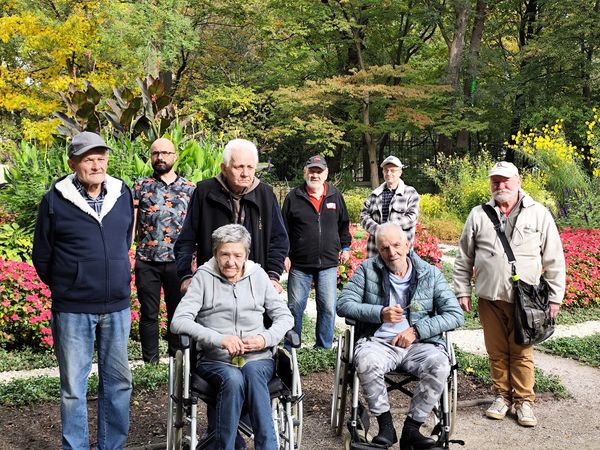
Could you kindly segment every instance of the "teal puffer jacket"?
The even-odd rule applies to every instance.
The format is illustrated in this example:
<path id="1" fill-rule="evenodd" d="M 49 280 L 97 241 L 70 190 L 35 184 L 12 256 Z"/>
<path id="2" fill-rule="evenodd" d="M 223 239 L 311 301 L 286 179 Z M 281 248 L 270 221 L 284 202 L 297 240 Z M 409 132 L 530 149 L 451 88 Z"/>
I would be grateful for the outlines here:
<path id="1" fill-rule="evenodd" d="M 415 328 L 419 337 L 419 341 L 445 345 L 441 333 L 460 327 L 464 322 L 463 313 L 453 292 L 439 269 L 423 260 L 412 251 L 409 255 L 414 268 L 410 283 L 409 296 L 411 306 L 408 312 L 409 324 Z M 337 306 L 337 314 L 342 317 L 357 320 L 356 339 L 367 336 L 372 336 L 381 324 L 381 313 L 383 308 L 389 304 L 390 283 L 388 270 L 380 256 L 366 259 L 357 269 L 340 294 Z"/>

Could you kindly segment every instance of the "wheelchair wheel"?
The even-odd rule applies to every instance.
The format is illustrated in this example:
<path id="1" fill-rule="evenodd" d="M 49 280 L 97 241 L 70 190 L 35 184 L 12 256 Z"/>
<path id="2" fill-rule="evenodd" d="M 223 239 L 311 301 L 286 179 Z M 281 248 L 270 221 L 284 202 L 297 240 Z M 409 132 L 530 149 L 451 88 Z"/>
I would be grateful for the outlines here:
<path id="1" fill-rule="evenodd" d="M 349 380 L 348 377 L 349 366 L 347 362 L 349 351 L 349 344 L 350 340 L 349 335 L 350 331 L 346 330 L 343 334 L 338 337 L 337 361 L 336 365 L 334 385 L 333 389 L 331 411 L 331 426 L 335 429 L 338 436 L 341 435 L 344 428 L 344 421 L 346 406 Z"/>
<path id="2" fill-rule="evenodd" d="M 448 386 L 449 391 L 448 395 L 449 407 L 449 428 L 448 437 L 450 438 L 453 434 L 455 426 L 457 413 L 457 407 L 458 403 L 457 399 L 458 393 L 458 372 L 456 362 L 455 350 L 453 344 L 449 344 L 449 350 L 451 365 L 451 372 L 449 377 Z"/>
<path id="3" fill-rule="evenodd" d="M 299 370 L 295 370 L 294 375 L 296 377 L 296 381 L 294 390 L 293 394 L 293 398 L 297 399 L 295 403 L 292 405 L 291 410 L 293 418 L 293 427 L 295 448 L 301 448 L 303 425 L 303 397 L 301 384 L 301 380 Z"/>
<path id="4" fill-rule="evenodd" d="M 298 447 L 295 441 L 296 435 L 294 416 L 292 412 L 292 405 L 283 401 L 279 398 L 272 399 L 272 412 L 275 429 L 278 441 L 278 450 L 293 450 Z"/>
<path id="5" fill-rule="evenodd" d="M 172 450 L 181 450 L 183 441 L 183 421 L 184 417 L 183 404 L 183 352 L 179 349 L 175 355 L 174 359 L 173 382 L 173 398 L 174 396 L 173 415 L 174 420 L 171 425 L 173 430 L 171 430 L 173 441 Z"/>

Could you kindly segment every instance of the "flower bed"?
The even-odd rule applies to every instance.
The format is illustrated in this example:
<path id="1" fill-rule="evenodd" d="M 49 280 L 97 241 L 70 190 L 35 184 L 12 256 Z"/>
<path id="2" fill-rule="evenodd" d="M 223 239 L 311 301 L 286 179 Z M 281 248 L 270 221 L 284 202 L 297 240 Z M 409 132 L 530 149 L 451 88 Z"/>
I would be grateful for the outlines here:
<path id="1" fill-rule="evenodd" d="M 45 351 L 51 349 L 53 344 L 52 334 L 50 326 L 51 310 L 51 294 L 49 289 L 39 278 L 33 266 L 29 264 L 10 260 L 6 261 L 0 258 L 0 346 L 8 349 L 28 347 Z M 140 306 L 135 285 L 135 279 L 132 272 L 131 287 L 131 338 L 139 341 L 139 332 Z M 163 301 L 161 307 L 159 321 L 161 335 L 166 334 L 166 310 Z M 132 249 L 129 255 L 133 268 L 134 262 L 134 253 Z"/>
<path id="2" fill-rule="evenodd" d="M 600 305 L 600 272 L 599 268 L 600 262 L 600 229 L 575 229 L 565 228 L 561 234 L 567 269 L 566 289 L 564 306 L 578 306 L 583 307 L 591 305 Z"/>

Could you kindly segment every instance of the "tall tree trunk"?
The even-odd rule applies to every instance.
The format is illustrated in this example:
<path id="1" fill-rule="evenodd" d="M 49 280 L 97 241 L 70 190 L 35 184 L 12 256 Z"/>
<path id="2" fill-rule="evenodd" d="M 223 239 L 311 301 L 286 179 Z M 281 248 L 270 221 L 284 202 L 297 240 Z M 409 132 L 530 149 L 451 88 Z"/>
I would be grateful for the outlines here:
<path id="1" fill-rule="evenodd" d="M 482 40 L 487 9 L 487 0 L 477 0 L 473 26 L 471 34 L 469 49 L 467 59 L 467 70 L 463 86 L 463 92 L 465 104 L 473 107 L 475 90 L 473 84 L 476 82 L 477 68 Z M 469 132 L 466 130 L 461 130 L 458 132 L 456 144 L 458 148 L 467 148 L 469 143 Z"/>
<path id="2" fill-rule="evenodd" d="M 591 103 L 592 97 L 591 78 L 591 74 L 594 54 L 595 43 L 590 35 L 589 42 L 588 41 L 587 46 L 585 42 L 582 45 L 582 52 L 584 53 L 586 62 L 582 70 L 582 79 L 583 83 L 582 90 L 582 94 L 585 100 Z M 600 11 L 600 0 L 596 0 L 595 4 L 593 9 L 596 17 Z"/>
<path id="3" fill-rule="evenodd" d="M 460 65 L 465 43 L 465 37 L 469 12 L 469 2 L 462 0 L 455 0 L 454 5 L 454 15 L 455 19 L 454 34 L 451 40 L 446 36 L 445 37 L 449 50 L 447 73 L 447 80 L 456 96 L 457 99 L 461 97 L 460 92 L 460 84 L 459 80 L 460 74 Z M 438 151 L 449 155 L 453 149 L 453 142 L 451 137 L 440 135 Z M 458 103 L 454 106 L 461 106 Z"/>
<path id="4" fill-rule="evenodd" d="M 537 0 L 527 0 L 525 3 L 525 11 L 521 19 L 519 27 L 519 48 L 521 53 L 524 54 L 526 48 L 529 43 L 541 30 L 540 26 L 536 26 L 540 12 L 540 7 Z M 517 88 L 513 105 L 513 111 L 510 130 L 511 136 L 511 142 L 513 141 L 512 136 L 516 135 L 521 129 L 521 119 L 526 108 L 525 99 L 522 86 Z M 510 161 L 514 161 L 514 150 L 508 147 L 506 155 L 506 160 Z M 526 56 L 523 58 L 520 64 L 521 73 L 528 63 Z"/>

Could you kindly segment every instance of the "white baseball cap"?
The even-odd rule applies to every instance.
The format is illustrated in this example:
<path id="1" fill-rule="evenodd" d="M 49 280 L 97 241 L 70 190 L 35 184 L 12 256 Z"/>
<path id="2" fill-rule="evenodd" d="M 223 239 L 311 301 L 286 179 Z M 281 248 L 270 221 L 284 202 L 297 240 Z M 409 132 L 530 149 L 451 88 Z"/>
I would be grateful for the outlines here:
<path id="1" fill-rule="evenodd" d="M 379 166 L 383 168 L 386 165 L 391 164 L 396 166 L 400 168 L 404 167 L 400 160 L 395 156 L 388 156 Z"/>
<path id="2" fill-rule="evenodd" d="M 515 165 L 509 162 L 505 161 L 500 161 L 495 164 L 490 171 L 488 177 L 497 176 L 501 176 L 507 178 L 511 178 L 519 175 L 519 171 Z"/>

